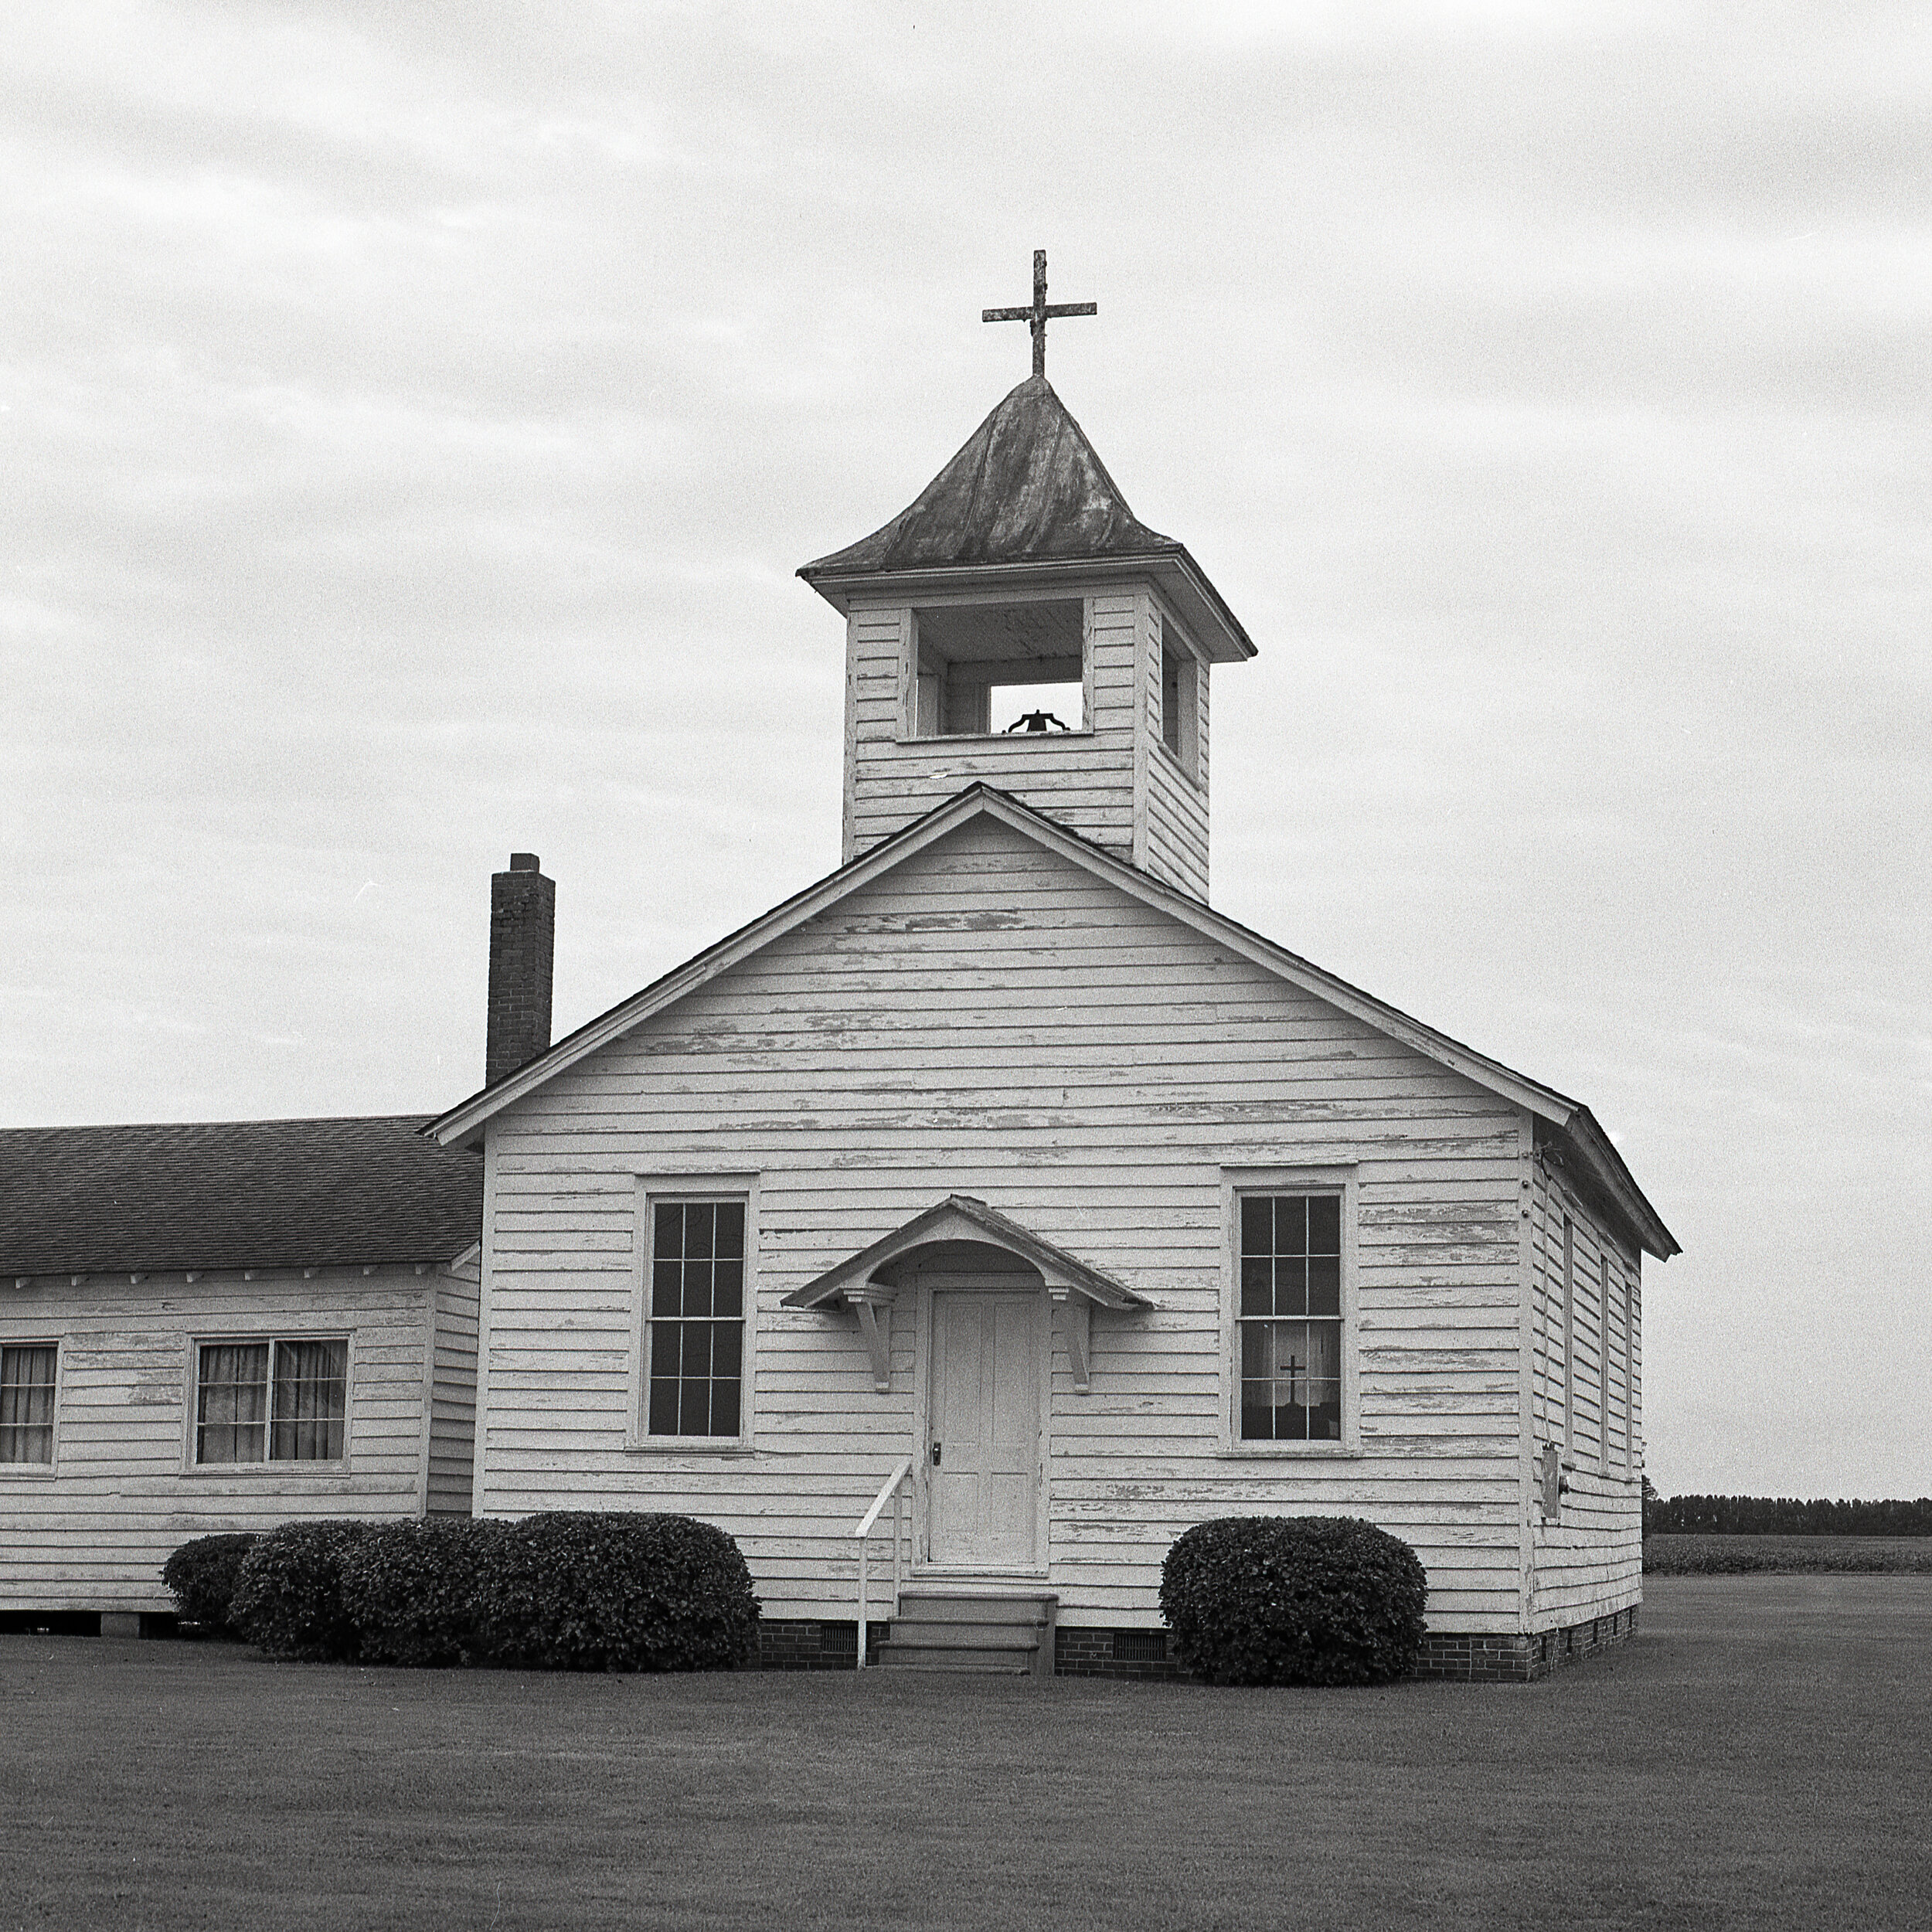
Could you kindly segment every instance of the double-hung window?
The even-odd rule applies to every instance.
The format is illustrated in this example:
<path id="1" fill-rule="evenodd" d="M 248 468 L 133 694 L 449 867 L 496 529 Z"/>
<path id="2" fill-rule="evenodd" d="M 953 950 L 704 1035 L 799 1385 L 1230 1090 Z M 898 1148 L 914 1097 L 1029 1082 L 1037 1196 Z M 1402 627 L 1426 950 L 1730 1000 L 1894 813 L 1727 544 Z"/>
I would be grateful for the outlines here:
<path id="1" fill-rule="evenodd" d="M 198 1346 L 194 1459 L 198 1464 L 340 1461 L 345 1454 L 348 1345 L 345 1338 L 280 1338 L 263 1340 L 200 1343 Z"/>
<path id="2" fill-rule="evenodd" d="M 53 1342 L 0 1347 L 0 1464 L 51 1465 L 53 1459 L 53 1427 L 58 1348 Z"/>
<path id="3" fill-rule="evenodd" d="M 651 1203 L 646 1434 L 650 1438 L 740 1438 L 743 1426 L 746 1288 L 747 1205 L 743 1199 L 655 1200 Z"/>
<path id="4" fill-rule="evenodd" d="M 1338 1192 L 1243 1192 L 1239 1196 L 1237 1352 L 1240 1380 L 1239 1434 L 1242 1442 L 1340 1443 L 1343 1438 L 1343 1358 L 1342 1199 Z"/>

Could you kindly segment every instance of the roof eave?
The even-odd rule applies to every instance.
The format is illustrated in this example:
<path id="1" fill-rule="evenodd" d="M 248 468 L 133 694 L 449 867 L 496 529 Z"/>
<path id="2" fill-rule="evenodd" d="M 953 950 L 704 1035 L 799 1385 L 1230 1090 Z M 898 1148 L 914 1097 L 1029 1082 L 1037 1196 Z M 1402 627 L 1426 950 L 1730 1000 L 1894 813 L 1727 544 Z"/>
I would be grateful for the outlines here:
<path id="1" fill-rule="evenodd" d="M 1574 1155 L 1602 1202 L 1617 1216 L 1636 1245 L 1661 1262 L 1682 1253 L 1681 1247 L 1648 1200 L 1611 1140 L 1587 1106 L 1579 1104 L 1557 1128 L 1566 1155 Z"/>
<path id="2" fill-rule="evenodd" d="M 903 602 L 920 594 L 934 595 L 992 586 L 1019 590 L 1141 577 L 1151 579 L 1173 604 L 1195 641 L 1213 662 L 1240 662 L 1257 655 L 1257 648 L 1224 599 L 1182 545 L 1176 543 L 1160 549 L 1107 556 L 961 563 L 894 570 L 835 568 L 828 559 L 801 566 L 796 574 L 843 614 L 849 614 L 854 599 L 869 596 Z"/>

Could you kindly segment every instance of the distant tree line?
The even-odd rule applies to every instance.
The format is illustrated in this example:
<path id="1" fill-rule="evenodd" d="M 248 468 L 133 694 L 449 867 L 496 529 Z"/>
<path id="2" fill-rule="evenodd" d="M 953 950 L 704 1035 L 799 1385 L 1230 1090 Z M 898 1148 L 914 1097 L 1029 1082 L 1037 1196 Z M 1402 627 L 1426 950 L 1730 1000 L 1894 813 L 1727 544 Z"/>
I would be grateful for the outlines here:
<path id="1" fill-rule="evenodd" d="M 1932 1498 L 1874 1500 L 1776 1498 L 1737 1495 L 1686 1495 L 1665 1498 L 1655 1495 L 1647 1485 L 1644 1505 L 1645 1533 L 1757 1534 L 1932 1536 Z"/>

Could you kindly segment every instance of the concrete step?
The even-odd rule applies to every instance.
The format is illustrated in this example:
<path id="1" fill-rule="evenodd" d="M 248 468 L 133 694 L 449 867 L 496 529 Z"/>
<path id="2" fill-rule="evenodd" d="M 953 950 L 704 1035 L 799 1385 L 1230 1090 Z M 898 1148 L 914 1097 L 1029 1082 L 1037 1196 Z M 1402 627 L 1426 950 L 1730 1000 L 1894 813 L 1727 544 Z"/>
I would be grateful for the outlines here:
<path id="1" fill-rule="evenodd" d="M 889 1639 L 879 1645 L 878 1654 L 880 1666 L 893 1668 L 1027 1675 L 1034 1674 L 1036 1652 L 1032 1647 L 934 1645 Z"/>
<path id="2" fill-rule="evenodd" d="M 1056 1600 L 1036 1597 L 940 1594 L 901 1590 L 899 1600 L 899 1618 L 926 1622 L 957 1621 L 995 1622 L 1032 1628 L 1044 1628 L 1050 1621 L 1049 1607 Z"/>
<path id="3" fill-rule="evenodd" d="M 1043 1637 L 1045 1625 L 1026 1625 L 1005 1622 L 917 1620 L 902 1617 L 892 1621 L 889 1641 L 936 1648 L 1000 1648 L 1032 1653 Z"/>
<path id="4" fill-rule="evenodd" d="M 882 1664 L 897 1668 L 1022 1675 L 1050 1675 L 1053 1661 L 1053 1625 L 1058 1599 L 1049 1593 L 985 1587 L 951 1588 L 930 1584 L 904 1588 L 879 1657 Z"/>

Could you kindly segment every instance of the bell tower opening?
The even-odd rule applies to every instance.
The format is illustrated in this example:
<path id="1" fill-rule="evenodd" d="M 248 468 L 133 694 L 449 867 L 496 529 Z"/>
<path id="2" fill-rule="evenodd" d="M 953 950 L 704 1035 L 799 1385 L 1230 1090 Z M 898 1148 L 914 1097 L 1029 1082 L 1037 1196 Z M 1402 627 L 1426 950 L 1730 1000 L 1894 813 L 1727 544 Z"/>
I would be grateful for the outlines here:
<path id="1" fill-rule="evenodd" d="M 917 739 L 1087 730 L 1091 668 L 1087 645 L 1083 600 L 1075 597 L 1010 603 L 913 605 L 911 608 L 911 649 L 908 655 L 905 736 Z"/>

